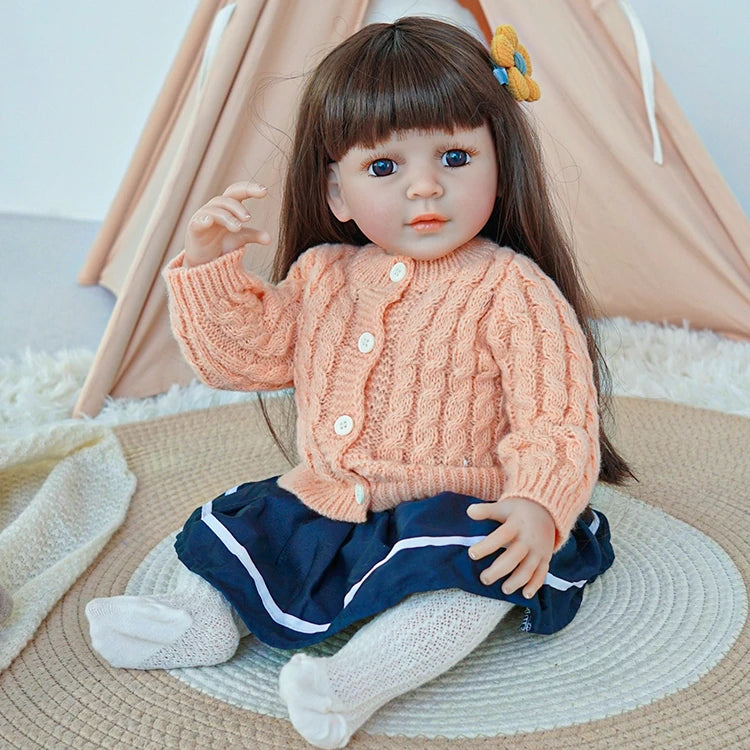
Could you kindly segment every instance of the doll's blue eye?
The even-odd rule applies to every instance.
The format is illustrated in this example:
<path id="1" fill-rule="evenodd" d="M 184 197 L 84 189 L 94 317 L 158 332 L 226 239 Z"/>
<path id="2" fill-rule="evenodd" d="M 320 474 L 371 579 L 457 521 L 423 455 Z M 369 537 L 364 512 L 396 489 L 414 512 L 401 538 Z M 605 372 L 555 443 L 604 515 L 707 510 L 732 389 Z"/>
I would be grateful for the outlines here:
<path id="1" fill-rule="evenodd" d="M 368 174 L 378 177 L 387 176 L 392 174 L 398 171 L 398 167 L 394 161 L 390 159 L 378 159 L 371 163 L 368 168 Z"/>
<path id="2" fill-rule="evenodd" d="M 441 160 L 443 165 L 449 167 L 461 167 L 471 162 L 471 156 L 467 152 L 461 149 L 456 149 L 447 151 L 444 153 Z"/>

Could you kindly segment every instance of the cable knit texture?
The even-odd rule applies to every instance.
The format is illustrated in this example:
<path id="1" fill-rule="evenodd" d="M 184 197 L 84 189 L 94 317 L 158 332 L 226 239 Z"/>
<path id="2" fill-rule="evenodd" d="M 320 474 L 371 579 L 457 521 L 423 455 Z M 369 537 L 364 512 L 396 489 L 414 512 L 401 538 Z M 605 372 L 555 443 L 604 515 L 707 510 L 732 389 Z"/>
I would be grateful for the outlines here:
<path id="1" fill-rule="evenodd" d="M 302 254 L 278 286 L 244 272 L 241 249 L 200 267 L 183 267 L 181 254 L 164 270 L 169 289 L 171 322 L 184 354 L 206 384 L 222 389 L 267 390 L 295 386 L 300 463 L 278 481 L 321 515 L 348 521 L 363 522 L 367 513 L 448 490 L 489 500 L 522 497 L 541 503 L 555 518 L 558 548 L 589 499 L 598 474 L 599 456 L 597 398 L 585 339 L 574 312 L 552 281 L 528 258 L 478 238 L 445 257 L 428 262 L 388 254 L 376 246 L 321 245 Z"/>

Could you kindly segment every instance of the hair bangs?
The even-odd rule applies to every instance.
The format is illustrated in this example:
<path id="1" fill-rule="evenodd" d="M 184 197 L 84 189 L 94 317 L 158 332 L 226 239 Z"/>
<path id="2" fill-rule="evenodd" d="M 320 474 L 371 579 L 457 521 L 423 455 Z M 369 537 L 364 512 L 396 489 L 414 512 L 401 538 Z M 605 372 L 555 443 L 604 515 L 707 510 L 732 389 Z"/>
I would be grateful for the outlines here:
<path id="1" fill-rule="evenodd" d="M 322 109 L 320 121 L 321 137 L 330 159 L 336 161 L 352 146 L 368 147 L 388 138 L 396 130 L 446 130 L 479 127 L 486 119 L 478 104 L 484 97 L 467 80 L 466 70 L 461 69 L 461 60 L 455 49 L 425 48 L 424 41 L 417 45 L 406 35 L 400 34 L 397 26 L 389 33 L 383 33 L 371 39 L 371 44 L 360 50 L 358 56 L 339 68 L 337 79 L 328 89 Z M 488 64 L 481 73 L 491 76 L 491 69 Z"/>

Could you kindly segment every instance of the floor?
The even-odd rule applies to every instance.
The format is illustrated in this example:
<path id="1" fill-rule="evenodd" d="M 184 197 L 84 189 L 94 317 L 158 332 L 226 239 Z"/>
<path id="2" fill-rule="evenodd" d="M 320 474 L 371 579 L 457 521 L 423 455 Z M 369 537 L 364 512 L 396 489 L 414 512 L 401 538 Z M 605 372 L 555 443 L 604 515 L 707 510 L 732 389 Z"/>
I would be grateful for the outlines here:
<path id="1" fill-rule="evenodd" d="M 52 352 L 62 349 L 84 348 L 95 351 L 104 331 L 115 301 L 114 295 L 102 287 L 83 287 L 75 280 L 99 228 L 99 223 L 57 218 L 0 213 L 0 258 L 4 267 L 0 279 L 0 357 L 18 355 L 26 350 Z"/>

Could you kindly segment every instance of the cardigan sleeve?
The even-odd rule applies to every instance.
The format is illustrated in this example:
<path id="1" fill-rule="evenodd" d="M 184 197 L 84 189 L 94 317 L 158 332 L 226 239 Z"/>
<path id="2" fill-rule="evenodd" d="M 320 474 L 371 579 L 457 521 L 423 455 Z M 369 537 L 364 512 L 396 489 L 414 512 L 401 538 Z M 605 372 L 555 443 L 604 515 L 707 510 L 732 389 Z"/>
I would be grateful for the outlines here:
<path id="1" fill-rule="evenodd" d="M 163 274 L 168 287 L 168 300 L 171 325 L 184 356 L 203 382 L 215 388 L 237 390 L 272 390 L 291 386 L 293 356 L 304 285 L 303 264 L 298 260 L 281 283 L 274 285 L 247 273 L 242 266 L 243 249 L 239 249 L 214 261 L 194 267 L 182 267 L 183 254 L 178 255 L 165 269 Z"/>
<path id="2" fill-rule="evenodd" d="M 550 512 L 556 524 L 556 550 L 563 544 L 577 518 L 589 501 L 598 475 L 600 458 L 598 400 L 587 343 L 574 311 L 555 284 L 530 259 L 519 255 L 510 262 L 498 290 L 488 331 L 491 348 L 500 370 L 504 412 L 509 429 L 496 448 L 504 474 L 502 499 L 520 497 L 538 502 Z"/>

